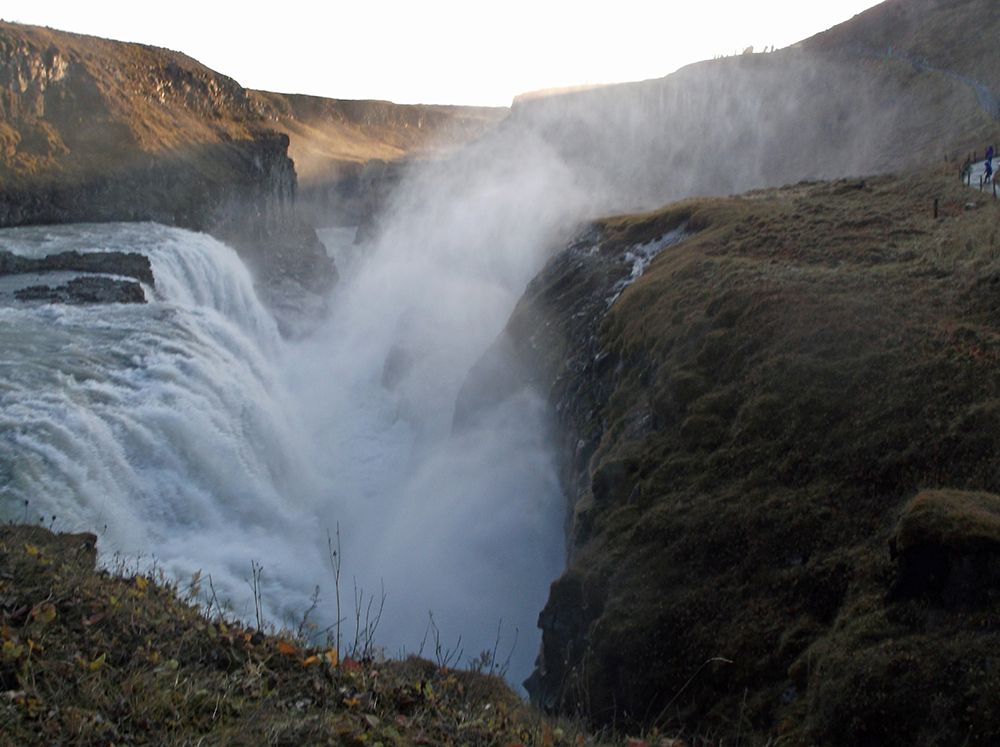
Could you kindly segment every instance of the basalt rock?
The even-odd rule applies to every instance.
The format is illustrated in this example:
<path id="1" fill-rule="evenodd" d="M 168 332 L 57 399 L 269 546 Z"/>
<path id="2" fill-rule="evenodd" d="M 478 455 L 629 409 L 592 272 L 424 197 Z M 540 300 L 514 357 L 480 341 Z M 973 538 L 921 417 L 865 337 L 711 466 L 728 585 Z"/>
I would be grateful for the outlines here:
<path id="1" fill-rule="evenodd" d="M 155 282 L 148 256 L 136 253 L 110 252 L 79 253 L 74 251 L 50 255 L 40 258 L 29 258 L 17 255 L 7 251 L 0 250 L 0 276 L 40 272 L 69 271 L 118 275 L 130 277 L 152 286 Z"/>
<path id="2" fill-rule="evenodd" d="M 75 278 L 62 285 L 52 287 L 44 285 L 29 286 L 14 293 L 16 299 L 22 301 L 40 301 L 50 303 L 62 303 L 78 305 L 116 303 L 137 303 L 141 304 L 146 302 L 144 291 L 138 282 L 100 276 Z"/>

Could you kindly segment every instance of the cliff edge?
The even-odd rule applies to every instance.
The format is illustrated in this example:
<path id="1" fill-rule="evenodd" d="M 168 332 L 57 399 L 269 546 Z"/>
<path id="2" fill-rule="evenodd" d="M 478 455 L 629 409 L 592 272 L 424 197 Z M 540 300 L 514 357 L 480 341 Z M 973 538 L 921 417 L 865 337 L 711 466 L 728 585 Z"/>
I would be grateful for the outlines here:
<path id="1" fill-rule="evenodd" d="M 531 383 L 546 393 L 553 408 L 568 506 L 568 563 L 538 620 L 544 636 L 536 672 L 526 684 L 535 702 L 548 709 L 630 729 L 674 729 L 812 744 L 930 745 L 970 734 L 968 744 L 990 744 L 998 737 L 995 617 L 1000 613 L 994 514 L 999 490 L 1000 424 L 997 323 L 1000 319 L 1000 202 L 962 186 L 951 164 L 904 175 L 803 184 L 731 197 L 690 200 L 657 212 L 595 221 L 530 284 L 498 343 L 465 388 L 465 402 L 503 359 L 508 387 Z M 621 287 L 641 252 L 656 254 L 641 277 Z"/>

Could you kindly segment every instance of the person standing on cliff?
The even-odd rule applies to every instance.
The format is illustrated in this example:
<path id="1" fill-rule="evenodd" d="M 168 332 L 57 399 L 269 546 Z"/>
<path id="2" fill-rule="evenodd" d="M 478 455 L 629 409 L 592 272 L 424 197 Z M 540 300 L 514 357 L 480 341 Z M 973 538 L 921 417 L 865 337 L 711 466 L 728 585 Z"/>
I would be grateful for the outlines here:
<path id="1" fill-rule="evenodd" d="M 984 181 L 990 181 L 993 173 L 992 162 L 994 154 L 994 148 L 991 144 L 987 150 L 985 156 L 985 166 L 984 164 L 985 174 Z"/>

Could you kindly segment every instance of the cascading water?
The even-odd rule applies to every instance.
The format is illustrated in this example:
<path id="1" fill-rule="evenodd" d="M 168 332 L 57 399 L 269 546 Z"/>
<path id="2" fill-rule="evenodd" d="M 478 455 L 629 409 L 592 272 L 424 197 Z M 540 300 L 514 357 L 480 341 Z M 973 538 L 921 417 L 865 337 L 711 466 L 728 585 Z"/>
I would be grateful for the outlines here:
<path id="1" fill-rule="evenodd" d="M 97 532 L 102 553 L 142 554 L 183 584 L 195 571 L 211 577 L 216 596 L 252 618 L 251 560 L 264 567 L 260 580 L 264 612 L 272 622 L 296 624 L 319 586 L 320 602 L 309 618 L 323 629 L 334 627 L 337 614 L 328 539 L 340 529 L 342 637 L 350 645 L 358 612 L 364 621 L 369 600 L 386 597 L 374 643 L 392 654 L 419 650 L 432 613 L 442 647 L 463 650 L 462 664 L 497 645 L 501 663 L 518 639 L 509 670 L 512 681 L 528 675 L 538 646 L 536 617 L 563 562 L 563 503 L 546 437 L 545 405 L 527 390 L 482 417 L 477 428 L 451 434 L 455 397 L 471 365 L 497 336 L 529 278 L 538 270 L 555 230 L 570 220 L 573 190 L 560 170 L 532 167 L 496 172 L 428 171 L 404 190 L 377 246 L 343 265 L 328 325 L 306 341 L 284 342 L 254 294 L 250 277 L 232 250 L 206 236 L 149 223 L 11 229 L 0 232 L 0 249 L 36 256 L 64 251 L 139 251 L 150 257 L 156 282 L 147 305 L 64 306 L 19 304 L 0 309 L 0 496 L 7 519 L 55 518 L 56 529 Z M 539 164 L 539 153 L 524 153 L 524 163 Z"/>
<path id="2" fill-rule="evenodd" d="M 0 369 L 0 489 L 8 519 L 54 515 L 56 527 L 98 532 L 102 550 L 155 556 L 166 571 L 179 579 L 204 567 L 234 600 L 239 600 L 249 549 L 300 524 L 318 485 L 297 441 L 304 436 L 288 416 L 290 408 L 274 363 L 281 345 L 273 322 L 255 298 L 250 277 L 232 250 L 205 236 L 149 224 L 13 229 L 0 232 L 0 248 L 26 255 L 99 250 L 139 251 L 150 257 L 157 284 L 149 305 L 62 306 L 21 304 L 0 309 L 0 340 L 5 354 Z M 303 584 L 274 591 L 271 610 L 297 607 Z"/>

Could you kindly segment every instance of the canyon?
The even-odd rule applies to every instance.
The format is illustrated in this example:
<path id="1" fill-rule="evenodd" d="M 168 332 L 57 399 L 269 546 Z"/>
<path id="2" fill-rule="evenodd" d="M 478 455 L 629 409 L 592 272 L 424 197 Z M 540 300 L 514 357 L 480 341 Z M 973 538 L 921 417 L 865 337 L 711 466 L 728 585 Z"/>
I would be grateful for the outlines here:
<path id="1" fill-rule="evenodd" d="M 294 359 L 350 393 L 355 374 L 393 410 L 372 441 L 413 429 L 413 453 L 358 482 L 388 481 L 409 468 L 440 507 L 385 502 L 393 540 L 417 526 L 449 525 L 449 541 L 417 549 L 444 566 L 446 551 L 495 549 L 487 519 L 536 508 L 527 494 L 552 481 L 545 462 L 538 483 L 512 477 L 516 460 L 474 469 L 499 490 L 486 505 L 473 503 L 473 481 L 451 484 L 430 469 L 491 432 L 530 422 L 533 453 L 554 455 L 565 563 L 538 615 L 542 646 L 525 688 L 541 710 L 624 731 L 787 744 L 991 744 L 998 734 L 996 640 L 1000 431 L 996 371 L 1000 202 L 960 182 L 964 164 L 1000 138 L 996 107 L 1000 70 L 987 42 L 1000 34 L 1000 10 L 985 0 L 891 0 L 790 49 L 701 62 L 662 79 L 517 99 L 509 110 L 351 102 L 251 91 L 175 52 L 0 23 L 0 225 L 149 221 L 211 233 L 237 249 L 263 296 L 286 281 L 334 307 L 321 354 Z M 339 271 L 316 234 L 332 226 L 356 230 L 355 247 Z M 507 548 L 501 564 L 530 574 L 536 556 Z M 354 480 L 347 441 L 330 438 L 339 466 Z M 308 387 L 307 409 L 326 404 Z M 372 303 L 350 317 L 348 300 Z M 371 371 L 345 364 L 354 355 Z"/>

